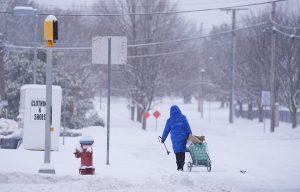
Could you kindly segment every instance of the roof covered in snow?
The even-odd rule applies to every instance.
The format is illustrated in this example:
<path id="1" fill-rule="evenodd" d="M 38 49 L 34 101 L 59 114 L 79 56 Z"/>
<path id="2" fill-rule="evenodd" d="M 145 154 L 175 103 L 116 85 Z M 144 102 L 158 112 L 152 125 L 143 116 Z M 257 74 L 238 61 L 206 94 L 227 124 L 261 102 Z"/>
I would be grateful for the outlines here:
<path id="1" fill-rule="evenodd" d="M 28 89 L 46 89 L 46 85 L 34 84 L 25 84 L 27 85 L 23 85 L 21 88 L 21 90 Z M 55 90 L 61 90 L 61 87 L 57 85 L 52 85 L 52 89 Z"/>

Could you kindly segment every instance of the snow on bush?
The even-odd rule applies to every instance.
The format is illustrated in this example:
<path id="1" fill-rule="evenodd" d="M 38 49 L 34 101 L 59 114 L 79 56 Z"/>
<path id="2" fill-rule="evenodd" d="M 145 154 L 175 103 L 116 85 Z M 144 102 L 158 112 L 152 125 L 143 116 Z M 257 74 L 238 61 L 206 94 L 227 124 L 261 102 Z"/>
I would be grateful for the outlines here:
<path id="1" fill-rule="evenodd" d="M 0 135 L 6 136 L 19 131 L 18 128 L 18 123 L 16 121 L 8 119 L 1 118 L 0 121 Z"/>
<path id="2" fill-rule="evenodd" d="M 60 134 L 61 138 L 62 136 L 69 137 L 77 137 L 82 136 L 81 130 L 78 131 L 78 129 L 74 130 L 76 129 L 73 129 L 65 128 L 65 131 L 63 127 L 61 127 Z"/>

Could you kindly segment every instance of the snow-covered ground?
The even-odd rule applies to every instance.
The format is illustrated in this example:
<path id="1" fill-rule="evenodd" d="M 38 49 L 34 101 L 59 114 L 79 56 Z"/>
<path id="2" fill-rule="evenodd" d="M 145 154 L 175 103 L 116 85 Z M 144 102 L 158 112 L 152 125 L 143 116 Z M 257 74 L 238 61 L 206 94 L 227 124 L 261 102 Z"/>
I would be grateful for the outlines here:
<path id="1" fill-rule="evenodd" d="M 92 127 L 81 130 L 83 134 L 93 136 L 95 140 L 94 147 L 94 163 L 96 170 L 96 176 L 82 176 L 78 174 L 79 160 L 74 157 L 73 152 L 78 143 L 79 138 L 66 138 L 65 146 L 61 144 L 59 152 L 51 152 L 51 160 L 56 170 L 57 175 L 42 175 L 37 173 L 43 161 L 43 152 L 29 151 L 25 150 L 21 147 L 17 150 L 0 150 L 0 191 L 28 191 L 32 192 L 39 191 L 70 191 L 75 192 L 80 191 L 141 191 L 145 192 L 152 191 L 197 191 L 210 192 L 225 191 L 294 191 L 300 191 L 300 128 L 292 130 L 290 124 L 281 123 L 275 133 L 268 133 L 269 123 L 265 122 L 267 133 L 264 133 L 263 124 L 259 124 L 256 120 L 235 119 L 235 123 L 231 125 L 228 122 L 228 109 L 220 109 L 217 103 L 211 104 L 205 103 L 205 110 L 204 119 L 200 119 L 200 114 L 196 111 L 197 107 L 195 103 L 183 105 L 181 100 L 168 98 L 157 104 L 155 108 L 163 114 L 158 121 L 158 130 L 155 132 L 155 122 L 153 117 L 149 118 L 147 131 L 142 131 L 139 124 L 130 122 L 126 100 L 113 98 L 112 103 L 110 165 L 106 165 L 106 129 L 99 127 Z M 161 133 L 165 122 L 169 115 L 169 108 L 171 104 L 178 104 L 182 111 L 188 118 L 194 134 L 205 135 L 207 140 L 212 162 L 212 172 L 207 172 L 205 168 L 194 168 L 192 172 L 177 172 L 174 154 L 167 156 L 162 145 L 156 139 Z M 169 137 L 166 144 L 171 149 Z M 100 113 L 105 114 L 105 105 Z M 246 173 L 241 173 L 240 170 L 246 170 Z"/>

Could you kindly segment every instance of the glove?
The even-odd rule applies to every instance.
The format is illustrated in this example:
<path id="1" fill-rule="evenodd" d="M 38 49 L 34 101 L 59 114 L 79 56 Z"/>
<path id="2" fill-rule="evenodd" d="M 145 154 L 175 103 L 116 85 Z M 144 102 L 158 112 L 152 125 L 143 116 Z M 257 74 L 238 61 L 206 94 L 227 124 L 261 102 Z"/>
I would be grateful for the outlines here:
<path id="1" fill-rule="evenodd" d="M 164 139 L 163 141 L 161 136 L 159 136 L 158 139 L 160 143 L 164 143 Z"/>

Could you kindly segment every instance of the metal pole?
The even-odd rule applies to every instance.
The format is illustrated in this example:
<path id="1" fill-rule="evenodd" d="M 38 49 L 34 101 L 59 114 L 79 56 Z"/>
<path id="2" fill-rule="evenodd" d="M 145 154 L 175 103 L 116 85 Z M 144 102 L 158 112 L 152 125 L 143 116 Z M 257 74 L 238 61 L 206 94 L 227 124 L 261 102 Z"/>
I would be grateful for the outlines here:
<path id="1" fill-rule="evenodd" d="M 36 14 L 34 16 L 35 20 L 35 24 L 34 39 L 34 53 L 33 68 L 34 72 L 33 70 L 33 84 L 36 84 L 36 80 L 37 66 L 37 56 L 38 52 L 37 48 L 38 40 L 38 15 Z M 34 12 L 36 13 L 36 11 Z"/>
<path id="2" fill-rule="evenodd" d="M 111 85 L 111 38 L 108 38 L 108 62 L 107 79 L 107 85 L 108 89 L 107 100 L 107 149 L 106 164 L 109 165 L 109 150 L 110 132 L 110 103 Z"/>
<path id="3" fill-rule="evenodd" d="M 209 122 L 211 122 L 211 99 L 209 99 Z"/>
<path id="4" fill-rule="evenodd" d="M 47 57 L 46 76 L 46 111 L 45 130 L 45 141 L 44 160 L 44 165 L 40 168 L 39 173 L 54 174 L 55 174 L 55 170 L 50 164 L 50 160 L 51 140 L 51 132 L 52 116 L 52 109 L 51 111 L 52 105 L 52 49 L 48 47 L 47 52 Z"/>
<path id="5" fill-rule="evenodd" d="M 229 123 L 233 123 L 234 121 L 233 113 L 234 93 L 234 85 L 235 67 L 235 27 L 236 11 L 234 8 L 232 11 L 232 49 L 231 64 L 230 68 L 231 72 L 231 78 L 230 99 L 229 103 L 230 101 L 229 111 L 230 109 L 229 116 Z"/>
<path id="6" fill-rule="evenodd" d="M 5 99 L 5 85 L 4 68 L 4 38 L 2 34 L 0 32 L 0 101 Z"/>
<path id="7" fill-rule="evenodd" d="M 203 79 L 204 73 L 201 69 L 201 117 L 203 120 L 203 115 L 204 109 L 203 108 L 204 106 L 203 101 L 204 103 L 204 99 L 203 96 L 204 98 L 203 93 L 203 82 L 204 84 Z"/>
<path id="8" fill-rule="evenodd" d="M 100 112 L 102 108 L 102 92 L 101 87 L 101 83 L 100 81 L 100 86 L 99 99 L 99 114 L 100 116 Z"/>
<path id="9" fill-rule="evenodd" d="M 67 106 L 66 102 L 67 104 L 66 99 L 67 96 L 65 96 L 64 103 L 64 108 L 63 123 L 63 128 L 64 126 L 63 133 L 63 145 L 65 145 L 65 136 L 66 122 L 66 106 Z"/>
<path id="10" fill-rule="evenodd" d="M 49 48 L 47 50 L 47 58 L 46 77 L 46 114 L 45 133 L 45 148 L 44 159 L 44 163 L 50 163 L 50 157 L 51 139 L 51 134 L 50 130 L 51 126 L 51 116 L 52 98 L 52 50 L 53 49 Z"/>
<path id="11" fill-rule="evenodd" d="M 264 132 L 265 134 L 266 121 L 266 114 L 265 116 L 266 110 L 266 106 L 263 106 L 264 114 Z"/>
<path id="12" fill-rule="evenodd" d="M 270 95 L 271 114 L 270 121 L 270 131 L 273 132 L 275 131 L 275 30 L 272 30 L 271 39 L 271 57 L 270 76 L 270 87 L 271 91 Z M 271 15 L 273 22 L 275 19 L 275 2 L 273 2 L 272 5 L 272 11 Z"/>

